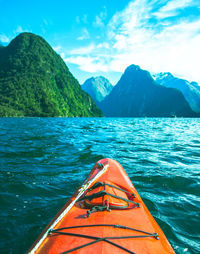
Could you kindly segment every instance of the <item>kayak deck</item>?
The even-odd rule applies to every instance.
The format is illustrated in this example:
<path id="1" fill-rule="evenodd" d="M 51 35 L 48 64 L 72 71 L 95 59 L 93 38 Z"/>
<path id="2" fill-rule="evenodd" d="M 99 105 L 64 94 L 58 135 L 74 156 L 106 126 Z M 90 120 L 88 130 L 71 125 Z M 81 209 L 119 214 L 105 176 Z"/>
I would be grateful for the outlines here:
<path id="1" fill-rule="evenodd" d="M 38 239 L 30 251 L 30 253 L 76 253 L 80 254 L 105 253 L 109 254 L 126 253 L 175 253 L 164 234 L 146 207 L 129 178 L 124 170 L 118 162 L 110 159 L 103 159 L 96 164 L 84 184 L 92 183 L 84 191 L 84 193 L 76 200 L 77 195 L 80 193 L 80 188 L 67 203 L 62 210 L 47 227 Z M 57 222 L 58 219 L 63 213 L 73 200 L 76 201 L 70 210 Z M 47 232 L 46 237 L 41 241 L 42 235 Z M 105 170 L 98 178 L 98 176 L 103 169 Z M 38 247 L 38 241 L 41 242 Z"/>

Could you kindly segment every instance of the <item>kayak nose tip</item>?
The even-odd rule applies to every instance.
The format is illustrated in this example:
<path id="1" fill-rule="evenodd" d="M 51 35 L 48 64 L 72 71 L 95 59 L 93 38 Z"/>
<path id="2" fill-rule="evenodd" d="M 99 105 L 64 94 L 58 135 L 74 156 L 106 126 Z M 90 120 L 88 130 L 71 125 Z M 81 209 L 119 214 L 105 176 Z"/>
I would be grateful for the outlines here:
<path id="1" fill-rule="evenodd" d="M 104 168 L 104 164 L 102 163 L 97 163 L 97 168 L 100 169 Z"/>

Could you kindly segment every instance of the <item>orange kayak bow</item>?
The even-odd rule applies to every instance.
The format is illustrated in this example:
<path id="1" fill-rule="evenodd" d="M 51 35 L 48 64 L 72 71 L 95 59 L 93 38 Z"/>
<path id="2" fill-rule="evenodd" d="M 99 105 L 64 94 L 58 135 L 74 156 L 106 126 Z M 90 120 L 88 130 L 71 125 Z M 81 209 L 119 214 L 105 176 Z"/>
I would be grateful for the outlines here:
<path id="1" fill-rule="evenodd" d="M 154 219 L 143 202 L 122 166 L 117 162 L 111 159 L 103 159 L 98 161 L 83 184 L 75 193 L 72 197 L 46 228 L 42 233 L 28 252 L 29 254 L 38 253 L 53 253 L 92 254 L 97 253 L 112 254 L 135 253 L 139 254 L 152 253 L 160 253 L 164 254 L 175 253 L 163 232 Z"/>

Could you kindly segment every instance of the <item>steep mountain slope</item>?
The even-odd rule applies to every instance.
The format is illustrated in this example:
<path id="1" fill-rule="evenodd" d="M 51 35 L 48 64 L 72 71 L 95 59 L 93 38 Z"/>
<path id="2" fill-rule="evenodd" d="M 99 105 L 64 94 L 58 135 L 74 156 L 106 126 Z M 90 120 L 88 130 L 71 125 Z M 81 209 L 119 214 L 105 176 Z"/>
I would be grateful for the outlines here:
<path id="1" fill-rule="evenodd" d="M 76 79 L 72 75 L 62 59 L 59 55 L 57 55 L 47 42 L 42 38 L 36 35 L 29 33 L 22 33 L 15 38 L 7 47 L 0 48 L 0 116 L 66 116 L 70 117 L 79 116 L 102 116 L 101 112 L 88 94 L 84 92 Z"/>
<path id="2" fill-rule="evenodd" d="M 175 116 L 182 117 L 197 116 L 191 109 L 181 92 L 175 89 L 171 88 L 167 88 L 157 84 L 151 76 L 149 72 L 143 70 L 138 66 L 132 65 L 127 68 L 119 81 L 110 94 L 101 102 L 100 106 L 105 116 L 128 117 L 138 117 L 142 116 L 153 117 L 168 117 Z"/>
<path id="3" fill-rule="evenodd" d="M 112 91 L 113 87 L 109 80 L 102 76 L 97 76 L 99 77 L 91 77 L 91 78 L 86 80 L 82 86 L 82 89 L 90 95 L 98 105 L 99 101 L 100 102 Z"/>
<path id="4" fill-rule="evenodd" d="M 161 73 L 154 75 L 155 80 L 157 83 L 166 87 L 175 88 L 182 92 L 193 111 L 200 113 L 200 86 L 195 82 L 191 82 L 191 83 L 186 80 L 177 78 L 178 77 L 174 77 L 171 73 L 167 72 L 168 73 Z"/>

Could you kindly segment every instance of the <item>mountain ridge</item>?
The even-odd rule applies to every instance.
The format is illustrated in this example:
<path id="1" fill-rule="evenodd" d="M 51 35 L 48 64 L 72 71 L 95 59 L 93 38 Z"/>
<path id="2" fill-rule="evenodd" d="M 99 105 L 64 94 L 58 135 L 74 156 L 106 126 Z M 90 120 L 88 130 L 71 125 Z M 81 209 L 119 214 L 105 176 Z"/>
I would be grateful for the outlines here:
<path id="1" fill-rule="evenodd" d="M 154 75 L 155 80 L 158 84 L 163 85 L 163 86 L 177 89 L 182 92 L 185 98 L 189 104 L 193 111 L 197 112 L 195 113 L 200 113 L 200 87 L 197 82 L 190 82 L 186 80 L 178 78 L 173 75 L 169 72 L 163 72 Z"/>
<path id="2" fill-rule="evenodd" d="M 182 93 L 176 89 L 171 88 L 167 88 L 156 83 L 149 72 L 141 69 L 138 65 L 131 65 L 126 68 L 119 81 L 108 96 L 101 102 L 100 107 L 105 116 L 118 117 L 171 117 L 175 116 L 182 117 L 193 117 L 198 116 L 191 109 L 184 97 Z"/>

